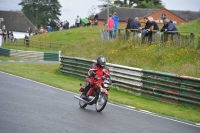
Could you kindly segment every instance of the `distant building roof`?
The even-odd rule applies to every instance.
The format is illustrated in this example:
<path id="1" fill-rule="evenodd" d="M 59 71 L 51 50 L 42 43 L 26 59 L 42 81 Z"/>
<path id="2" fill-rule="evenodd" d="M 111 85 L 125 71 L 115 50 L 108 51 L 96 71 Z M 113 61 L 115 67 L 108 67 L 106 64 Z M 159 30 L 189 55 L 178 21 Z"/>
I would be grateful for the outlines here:
<path id="1" fill-rule="evenodd" d="M 0 11 L 0 18 L 2 18 L 5 20 L 2 23 L 2 25 L 5 25 L 7 30 L 12 31 L 27 32 L 29 26 L 31 26 L 33 29 L 34 25 L 31 22 L 22 12 L 16 11 Z"/>
<path id="2" fill-rule="evenodd" d="M 120 21 L 126 21 L 126 18 L 129 17 L 134 19 L 136 17 L 140 17 L 138 18 L 146 16 L 162 9 L 155 9 L 139 8 L 134 8 L 120 7 L 116 7 L 115 10 L 115 12 L 117 12 L 118 17 L 119 15 Z M 171 10 L 167 10 L 173 13 L 183 19 L 187 21 L 190 21 L 200 18 L 200 12 L 190 11 L 185 11 Z M 108 18 L 107 17 L 107 8 L 103 10 L 99 13 L 99 18 L 100 20 Z"/>
<path id="3" fill-rule="evenodd" d="M 170 11 L 182 18 L 188 22 L 189 21 L 190 21 L 200 18 L 200 12 L 190 11 L 184 11 L 172 10 L 168 10 Z"/>

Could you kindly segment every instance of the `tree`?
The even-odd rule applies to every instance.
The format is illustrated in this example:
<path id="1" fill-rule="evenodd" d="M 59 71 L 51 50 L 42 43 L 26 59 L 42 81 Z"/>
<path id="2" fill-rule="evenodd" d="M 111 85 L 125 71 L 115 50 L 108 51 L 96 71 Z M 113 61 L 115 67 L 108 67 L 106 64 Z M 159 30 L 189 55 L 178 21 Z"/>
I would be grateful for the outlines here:
<path id="1" fill-rule="evenodd" d="M 124 7 L 133 7 L 134 4 L 138 5 L 134 7 L 137 8 L 163 8 L 164 6 L 162 5 L 162 1 L 160 0 L 114 0 L 114 4 L 117 6 Z M 101 0 L 99 1 L 106 2 L 107 2 L 108 4 L 109 0 Z"/>
<path id="2" fill-rule="evenodd" d="M 94 16 L 96 11 L 96 7 L 94 6 L 92 6 L 88 11 L 88 18 L 93 18 Z"/>
<path id="3" fill-rule="evenodd" d="M 136 7 L 134 8 L 158 8 L 159 9 L 164 7 L 162 4 L 161 0 L 139 0 Z"/>
<path id="4" fill-rule="evenodd" d="M 43 26 L 50 25 L 54 23 L 50 22 L 51 21 L 57 19 L 59 19 L 59 17 L 61 14 L 60 8 L 62 7 L 59 2 L 58 0 L 23 0 L 18 4 L 22 6 L 22 10 L 24 14 L 28 17 L 31 22 L 38 27 Z"/>

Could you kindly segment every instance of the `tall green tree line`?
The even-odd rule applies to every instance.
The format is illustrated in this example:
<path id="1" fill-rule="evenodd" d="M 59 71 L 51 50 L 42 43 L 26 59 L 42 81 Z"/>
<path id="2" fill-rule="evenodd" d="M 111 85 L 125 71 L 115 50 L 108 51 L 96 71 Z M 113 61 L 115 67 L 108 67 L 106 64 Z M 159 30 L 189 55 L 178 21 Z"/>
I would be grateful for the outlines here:
<path id="1" fill-rule="evenodd" d="M 22 10 L 23 12 L 34 25 L 38 27 L 43 26 L 50 25 L 54 27 L 55 27 L 55 22 L 54 24 L 53 20 L 58 19 L 61 14 L 60 8 L 63 7 L 59 4 L 61 3 L 57 0 L 23 0 L 18 4 L 22 6 Z"/>
<path id="2" fill-rule="evenodd" d="M 159 9 L 164 7 L 162 4 L 162 0 L 114 0 L 114 4 L 115 6 L 126 7 L 132 7 L 134 6 L 132 5 L 137 5 L 133 7 L 135 8 L 157 8 Z M 104 4 L 108 3 L 110 0 L 99 0 L 105 3 Z"/>

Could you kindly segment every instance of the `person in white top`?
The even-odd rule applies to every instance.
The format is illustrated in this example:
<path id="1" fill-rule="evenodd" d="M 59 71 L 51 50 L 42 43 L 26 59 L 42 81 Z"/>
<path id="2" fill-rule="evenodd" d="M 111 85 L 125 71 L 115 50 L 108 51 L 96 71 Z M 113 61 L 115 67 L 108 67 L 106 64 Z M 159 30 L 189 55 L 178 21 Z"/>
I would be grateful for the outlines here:
<path id="1" fill-rule="evenodd" d="M 76 26 L 79 27 L 80 27 L 80 21 L 81 21 L 79 16 L 77 16 L 76 21 Z"/>

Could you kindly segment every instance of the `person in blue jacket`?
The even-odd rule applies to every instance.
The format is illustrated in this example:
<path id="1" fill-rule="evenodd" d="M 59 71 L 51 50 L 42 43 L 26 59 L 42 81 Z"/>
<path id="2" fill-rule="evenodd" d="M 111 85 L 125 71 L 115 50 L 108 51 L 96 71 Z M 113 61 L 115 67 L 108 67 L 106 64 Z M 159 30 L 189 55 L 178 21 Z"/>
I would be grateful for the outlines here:
<path id="1" fill-rule="evenodd" d="M 114 12 L 113 15 L 112 20 L 113 18 L 114 23 L 113 36 L 113 38 L 116 38 L 116 33 L 118 29 L 119 19 L 119 17 L 118 17 L 116 12 Z"/>
<path id="2" fill-rule="evenodd" d="M 167 19 L 164 19 L 164 25 L 161 30 L 161 32 L 165 32 L 169 31 L 169 33 L 174 34 L 175 34 L 179 31 L 178 30 L 171 20 Z M 170 33 L 170 31 L 171 31 L 171 32 Z"/>
<path id="3" fill-rule="evenodd" d="M 170 34 L 171 35 L 171 39 L 173 39 L 173 35 L 177 34 L 178 32 L 178 30 L 172 21 L 166 18 L 165 20 L 164 18 L 163 24 L 164 22 L 164 26 L 161 28 L 161 32 L 165 32 L 164 37 L 164 41 L 167 41 L 168 39 L 168 35 Z"/>

